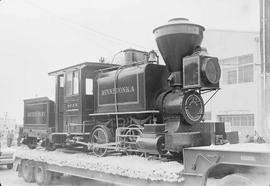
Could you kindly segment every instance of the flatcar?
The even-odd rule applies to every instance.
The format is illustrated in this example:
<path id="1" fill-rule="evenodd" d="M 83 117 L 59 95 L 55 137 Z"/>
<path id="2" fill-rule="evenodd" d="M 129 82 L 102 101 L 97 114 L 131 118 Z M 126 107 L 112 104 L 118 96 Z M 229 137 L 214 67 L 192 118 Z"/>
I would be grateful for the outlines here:
<path id="1" fill-rule="evenodd" d="M 210 92 L 214 92 L 219 89 L 220 69 L 218 58 L 209 56 L 204 49 L 200 46 L 203 38 L 204 27 L 183 18 L 170 19 L 167 24 L 158 27 L 153 30 L 159 51 L 163 58 L 166 65 L 159 64 L 157 55 L 155 51 L 148 52 L 131 49 L 123 50 L 125 56 L 123 65 L 89 62 L 83 63 L 55 71 L 48 74 L 56 77 L 56 90 L 54 107 L 52 106 L 53 102 L 45 98 L 25 100 L 24 126 L 22 134 L 24 143 L 33 148 L 40 144 L 48 149 L 53 149 L 63 147 L 83 147 L 87 150 L 93 151 L 97 156 L 103 156 L 110 152 L 139 153 L 163 155 L 169 152 L 175 156 L 180 156 L 184 147 L 203 146 L 214 144 L 222 144 L 228 142 L 237 143 L 238 139 L 237 133 L 226 133 L 224 123 L 216 122 L 209 123 L 203 121 L 205 103 L 201 95 Z M 39 130 L 41 126 L 43 130 Z"/>

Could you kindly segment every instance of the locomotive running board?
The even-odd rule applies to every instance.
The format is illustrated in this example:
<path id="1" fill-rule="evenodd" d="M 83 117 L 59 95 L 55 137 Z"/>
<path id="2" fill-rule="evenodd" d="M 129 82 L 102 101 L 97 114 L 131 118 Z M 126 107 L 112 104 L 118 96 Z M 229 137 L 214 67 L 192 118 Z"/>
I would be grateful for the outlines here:
<path id="1" fill-rule="evenodd" d="M 148 114 L 146 113 L 153 114 L 157 114 L 160 112 L 156 110 L 145 110 L 147 111 L 128 112 L 113 112 L 103 113 L 99 113 L 89 114 L 89 116 L 96 116 L 111 115 L 117 115 L 132 114 Z"/>

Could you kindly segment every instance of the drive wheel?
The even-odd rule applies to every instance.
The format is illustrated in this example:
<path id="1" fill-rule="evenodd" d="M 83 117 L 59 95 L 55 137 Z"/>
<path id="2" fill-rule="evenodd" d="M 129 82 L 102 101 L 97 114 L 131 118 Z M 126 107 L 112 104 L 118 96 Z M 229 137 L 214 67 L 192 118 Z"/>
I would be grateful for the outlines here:
<path id="1" fill-rule="evenodd" d="M 34 177 L 33 166 L 32 167 L 31 161 L 27 160 L 22 160 L 21 167 L 22 175 L 23 179 L 27 182 L 33 182 L 35 181 Z"/>
<path id="2" fill-rule="evenodd" d="M 109 129 L 105 126 L 100 126 L 96 128 L 95 128 L 92 133 L 91 136 L 91 143 L 94 144 L 104 144 L 109 143 L 112 139 L 112 135 Z M 101 157 L 106 155 L 107 151 L 108 150 L 106 146 L 101 146 L 103 147 L 94 147 L 93 151 L 95 155 Z"/>
<path id="3" fill-rule="evenodd" d="M 37 163 L 34 168 L 34 172 L 36 183 L 39 185 L 49 185 L 51 183 L 52 179 L 52 174 L 49 170 L 48 172 L 46 168 L 43 164 L 40 163 Z"/>
<path id="4" fill-rule="evenodd" d="M 226 176 L 220 180 L 219 184 L 217 185 L 222 186 L 258 186 L 255 184 L 249 179 L 244 176 L 237 174 L 232 174 L 227 176 Z"/>

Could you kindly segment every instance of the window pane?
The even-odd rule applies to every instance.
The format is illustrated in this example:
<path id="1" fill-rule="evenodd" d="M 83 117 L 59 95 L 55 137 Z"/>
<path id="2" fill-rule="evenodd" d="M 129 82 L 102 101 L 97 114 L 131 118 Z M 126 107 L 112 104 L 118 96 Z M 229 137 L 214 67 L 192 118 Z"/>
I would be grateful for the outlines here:
<path id="1" fill-rule="evenodd" d="M 72 95 L 72 72 L 70 72 L 66 74 L 66 78 L 65 89 L 65 95 L 68 96 Z"/>
<path id="2" fill-rule="evenodd" d="M 236 115 L 236 116 L 233 117 L 233 126 L 240 126 L 240 117 Z"/>
<path id="3" fill-rule="evenodd" d="M 239 69 L 239 83 L 252 82 L 253 82 L 253 65 L 247 65 L 245 66 L 240 66 Z"/>
<path id="4" fill-rule="evenodd" d="M 78 94 L 79 92 L 79 78 L 78 75 L 79 77 L 79 72 L 77 71 L 76 70 L 73 74 L 73 94 Z"/>
<path id="5" fill-rule="evenodd" d="M 230 84 L 236 84 L 237 82 L 237 74 L 236 70 L 232 71 L 228 71 L 228 76 L 227 83 Z"/>
<path id="6" fill-rule="evenodd" d="M 85 83 L 86 85 L 85 89 L 86 87 L 86 95 L 93 95 L 93 79 L 91 79 L 87 78 Z"/>
<path id="7" fill-rule="evenodd" d="M 241 115 L 241 126 L 247 126 L 247 116 L 243 115 L 242 117 Z"/>
<path id="8" fill-rule="evenodd" d="M 219 121 L 224 122 L 231 123 L 233 127 L 234 126 L 238 127 L 245 126 L 254 126 L 254 114 L 240 114 L 242 115 L 238 114 L 240 115 L 219 115 L 218 117 Z"/>
<path id="9" fill-rule="evenodd" d="M 60 87 L 64 87 L 64 76 L 60 76 L 59 80 L 60 82 Z"/>

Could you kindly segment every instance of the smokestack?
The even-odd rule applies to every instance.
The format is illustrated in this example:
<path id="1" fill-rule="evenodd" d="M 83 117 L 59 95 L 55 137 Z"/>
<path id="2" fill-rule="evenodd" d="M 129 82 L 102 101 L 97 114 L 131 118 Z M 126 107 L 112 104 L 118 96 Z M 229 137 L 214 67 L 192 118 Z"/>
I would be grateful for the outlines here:
<path id="1" fill-rule="evenodd" d="M 154 35 L 155 35 L 158 48 L 165 62 L 169 72 L 182 71 L 182 58 L 193 53 L 195 48 L 199 46 L 202 43 L 204 27 L 197 24 L 191 23 L 188 19 L 184 18 L 175 18 L 170 20 L 169 20 L 167 24 L 158 27 L 153 30 Z"/>

